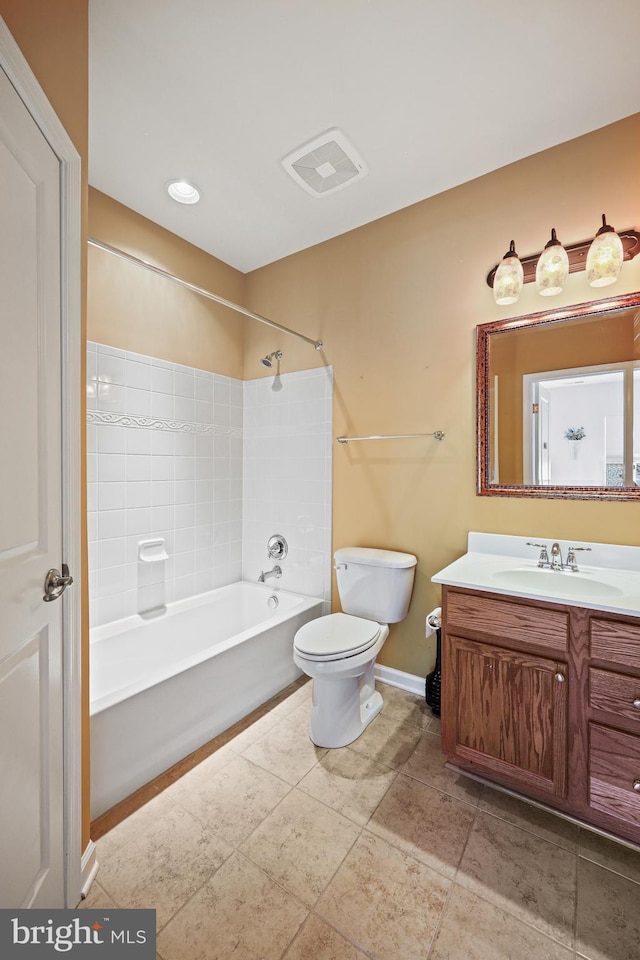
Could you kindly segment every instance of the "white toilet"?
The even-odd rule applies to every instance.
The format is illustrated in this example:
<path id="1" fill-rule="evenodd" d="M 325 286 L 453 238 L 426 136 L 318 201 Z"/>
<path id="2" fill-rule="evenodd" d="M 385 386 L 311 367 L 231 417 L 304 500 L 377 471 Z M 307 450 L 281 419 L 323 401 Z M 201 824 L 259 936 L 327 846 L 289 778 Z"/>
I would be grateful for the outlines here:
<path id="1" fill-rule="evenodd" d="M 374 676 L 375 660 L 389 633 L 388 624 L 402 621 L 407 613 L 411 596 L 417 559 L 411 554 L 372 548 L 351 547 L 339 549 L 334 554 L 338 588 L 343 612 L 328 615 L 308 622 L 296 634 L 294 640 L 294 661 L 313 681 L 310 738 L 317 746 L 337 748 L 353 742 L 382 709 L 383 699 L 375 689 Z"/>

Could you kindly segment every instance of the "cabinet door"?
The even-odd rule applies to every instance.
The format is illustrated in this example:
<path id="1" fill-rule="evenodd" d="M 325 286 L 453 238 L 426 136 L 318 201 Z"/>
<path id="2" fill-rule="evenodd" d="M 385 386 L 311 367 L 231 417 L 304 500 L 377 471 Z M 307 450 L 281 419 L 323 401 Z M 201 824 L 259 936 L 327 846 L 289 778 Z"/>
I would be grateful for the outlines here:
<path id="1" fill-rule="evenodd" d="M 445 745 L 451 755 L 489 774 L 496 774 L 516 786 L 523 786 L 558 797 L 565 797 L 567 773 L 567 714 L 568 684 L 565 665 L 546 658 L 518 653 L 500 647 L 449 636 L 448 640 L 447 663 L 450 673 L 447 687 L 453 695 L 447 706 Z"/>

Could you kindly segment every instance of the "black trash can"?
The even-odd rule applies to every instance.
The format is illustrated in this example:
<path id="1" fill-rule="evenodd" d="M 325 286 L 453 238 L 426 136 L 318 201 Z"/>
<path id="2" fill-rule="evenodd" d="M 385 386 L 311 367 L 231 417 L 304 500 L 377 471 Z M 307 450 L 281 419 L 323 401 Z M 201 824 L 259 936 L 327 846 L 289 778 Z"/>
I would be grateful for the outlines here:
<path id="1" fill-rule="evenodd" d="M 441 628 L 437 626 L 436 633 L 436 659 L 434 671 L 426 676 L 425 689 L 425 699 L 427 704 L 431 709 L 433 714 L 439 718 L 441 710 Z"/>

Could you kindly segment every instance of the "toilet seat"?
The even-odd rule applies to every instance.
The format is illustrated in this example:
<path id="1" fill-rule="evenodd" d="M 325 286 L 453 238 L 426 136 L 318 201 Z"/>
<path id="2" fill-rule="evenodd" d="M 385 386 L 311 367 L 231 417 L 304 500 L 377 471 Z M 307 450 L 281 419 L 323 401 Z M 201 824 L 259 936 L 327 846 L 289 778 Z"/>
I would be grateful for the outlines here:
<path id="1" fill-rule="evenodd" d="M 294 642 L 294 650 L 305 659 L 316 661 L 331 661 L 355 656 L 365 651 L 374 645 L 379 636 L 381 627 L 377 622 L 341 613 L 335 613 L 315 619 L 303 625 L 297 633 Z"/>

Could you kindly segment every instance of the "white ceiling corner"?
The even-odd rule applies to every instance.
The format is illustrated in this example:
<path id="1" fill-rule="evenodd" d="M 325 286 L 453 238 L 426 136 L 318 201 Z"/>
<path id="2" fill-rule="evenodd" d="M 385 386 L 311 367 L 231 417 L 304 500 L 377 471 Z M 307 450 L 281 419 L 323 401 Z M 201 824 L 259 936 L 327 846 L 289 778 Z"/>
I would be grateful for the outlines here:
<path id="1" fill-rule="evenodd" d="M 90 184 L 245 273 L 527 156 L 640 111 L 637 52 L 640 35 L 640 4 L 632 0 L 539 0 L 534 6 L 505 0 L 452 0 L 448 4 L 427 0 L 148 0 L 90 0 Z M 341 128 L 367 163 L 367 177 L 320 200 L 306 193 L 286 175 L 280 161 L 290 152 L 332 126 Z M 203 199 L 187 208 L 169 199 L 164 184 L 177 177 L 196 183 Z"/>

